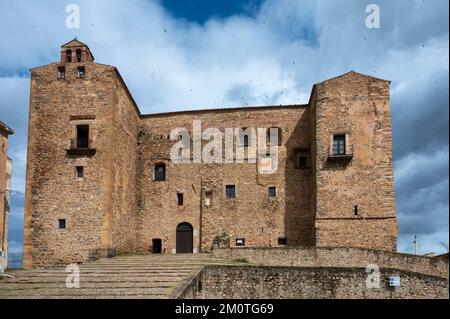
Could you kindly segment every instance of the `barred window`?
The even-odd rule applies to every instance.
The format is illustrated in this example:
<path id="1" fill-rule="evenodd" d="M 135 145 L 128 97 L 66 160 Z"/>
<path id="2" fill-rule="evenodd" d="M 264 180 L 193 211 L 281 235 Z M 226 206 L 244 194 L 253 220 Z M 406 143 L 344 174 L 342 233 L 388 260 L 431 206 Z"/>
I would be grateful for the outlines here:
<path id="1" fill-rule="evenodd" d="M 235 185 L 226 185 L 226 198 L 230 199 L 234 199 L 236 196 Z"/>

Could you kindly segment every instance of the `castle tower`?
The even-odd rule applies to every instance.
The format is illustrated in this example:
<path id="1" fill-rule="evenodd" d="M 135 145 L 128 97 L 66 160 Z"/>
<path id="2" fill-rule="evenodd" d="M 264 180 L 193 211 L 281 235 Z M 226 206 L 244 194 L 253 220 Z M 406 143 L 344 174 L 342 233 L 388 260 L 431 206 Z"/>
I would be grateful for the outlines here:
<path id="1" fill-rule="evenodd" d="M 119 73 L 115 67 L 95 63 L 88 46 L 75 39 L 61 47 L 61 61 L 31 69 L 28 152 L 24 230 L 24 268 L 35 268 L 59 265 L 64 266 L 71 262 L 83 262 L 120 251 L 132 251 L 134 242 L 133 234 L 135 205 L 134 194 L 131 190 L 134 183 L 137 130 L 139 112 Z"/>
<path id="2" fill-rule="evenodd" d="M 397 225 L 394 190 L 390 104 L 390 82 L 353 72 L 315 85 L 310 104 L 312 112 L 313 134 L 312 142 L 315 191 L 314 196 L 315 208 L 315 227 L 316 247 L 357 247 L 395 251 L 397 242 Z"/>

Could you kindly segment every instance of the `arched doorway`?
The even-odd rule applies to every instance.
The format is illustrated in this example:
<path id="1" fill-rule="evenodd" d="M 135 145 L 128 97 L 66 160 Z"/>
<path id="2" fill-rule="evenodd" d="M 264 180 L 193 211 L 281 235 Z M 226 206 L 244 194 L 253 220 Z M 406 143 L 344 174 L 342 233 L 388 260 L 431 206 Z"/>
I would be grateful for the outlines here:
<path id="1" fill-rule="evenodd" d="M 193 228 L 191 224 L 187 223 L 181 223 L 177 226 L 176 231 L 176 253 L 193 253 Z"/>
<path id="2" fill-rule="evenodd" d="M 162 240 L 158 238 L 154 238 L 156 239 L 152 239 L 152 253 L 155 254 L 161 254 L 162 252 Z"/>

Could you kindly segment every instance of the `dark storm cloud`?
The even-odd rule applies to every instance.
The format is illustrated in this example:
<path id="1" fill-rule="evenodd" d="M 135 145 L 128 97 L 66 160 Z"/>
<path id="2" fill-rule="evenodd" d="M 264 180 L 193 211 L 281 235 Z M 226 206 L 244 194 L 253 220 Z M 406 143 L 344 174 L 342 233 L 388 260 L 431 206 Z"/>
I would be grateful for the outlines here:
<path id="1" fill-rule="evenodd" d="M 392 103 L 399 106 L 393 109 L 393 140 L 395 160 L 400 160 L 405 156 L 412 153 L 417 153 L 430 154 L 448 145 L 449 141 L 449 124 L 448 120 L 449 114 L 449 93 L 448 88 L 449 84 L 448 71 L 442 70 L 436 73 L 420 86 L 413 87 L 409 90 L 402 92 L 393 98 Z"/>

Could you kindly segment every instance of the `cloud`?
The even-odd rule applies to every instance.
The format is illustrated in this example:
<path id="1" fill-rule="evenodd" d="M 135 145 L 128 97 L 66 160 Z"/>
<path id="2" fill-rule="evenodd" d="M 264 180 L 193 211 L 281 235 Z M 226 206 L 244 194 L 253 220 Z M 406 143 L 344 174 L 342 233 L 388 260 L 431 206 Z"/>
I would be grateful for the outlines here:
<path id="1" fill-rule="evenodd" d="M 377 1 L 381 10 L 381 29 L 365 28 L 366 3 L 355 0 L 336 1 L 332 0 L 266 0 L 259 6 L 251 6 L 255 12 L 247 15 L 240 14 L 227 17 L 217 15 L 199 23 L 176 18 L 157 1 L 140 0 L 120 1 L 77 1 L 81 10 L 81 30 L 71 30 L 64 27 L 66 1 L 33 1 L 0 2 L 0 28 L 5 31 L 0 38 L 0 117 L 17 132 L 11 139 L 10 153 L 14 161 L 13 188 L 23 193 L 25 173 L 27 112 L 29 87 L 28 68 L 59 60 L 59 45 L 76 36 L 89 45 L 98 63 L 117 65 L 143 113 L 223 106 L 306 103 L 313 83 L 353 70 L 392 80 L 392 115 L 397 204 L 400 228 L 399 250 L 407 250 L 411 234 L 420 234 L 424 247 L 441 252 L 448 248 L 448 54 L 448 0 L 424 1 L 399 0 L 393 1 Z M 13 233 L 17 233 L 21 222 L 18 218 L 13 220 Z M 18 202 L 15 215 L 19 214 L 21 196 L 16 198 Z"/>

